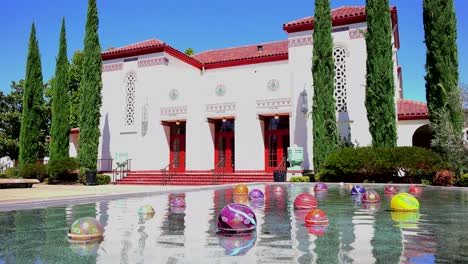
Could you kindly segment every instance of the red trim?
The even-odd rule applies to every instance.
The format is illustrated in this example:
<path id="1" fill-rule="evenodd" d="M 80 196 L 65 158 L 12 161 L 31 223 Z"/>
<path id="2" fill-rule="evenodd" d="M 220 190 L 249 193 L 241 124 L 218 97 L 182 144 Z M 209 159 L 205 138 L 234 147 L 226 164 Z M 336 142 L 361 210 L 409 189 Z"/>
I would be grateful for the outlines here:
<path id="1" fill-rule="evenodd" d="M 121 58 L 123 58 L 142 55 L 161 52 L 165 50 L 165 44 L 160 46 L 143 48 L 132 50 L 121 51 L 113 53 L 103 53 L 102 52 L 101 57 L 103 61 Z"/>
<path id="2" fill-rule="evenodd" d="M 391 10 L 392 29 L 393 30 L 395 31 L 393 33 L 394 35 L 395 46 L 398 50 L 400 47 L 400 40 L 399 35 L 398 20 L 397 9 L 396 7 L 392 7 Z"/>
<path id="3" fill-rule="evenodd" d="M 366 20 L 366 15 L 357 15 L 350 17 L 333 19 L 332 22 L 332 26 L 339 26 L 357 23 L 365 22 Z M 309 30 L 313 30 L 314 28 L 314 24 L 312 20 L 311 22 L 307 22 L 303 24 L 291 25 L 287 25 L 285 24 L 282 29 L 288 33 L 291 33 Z"/>
<path id="4" fill-rule="evenodd" d="M 179 167 L 175 168 L 171 166 L 169 170 L 176 172 L 184 172 L 185 170 L 185 166 L 186 138 L 186 133 L 182 134 L 173 134 L 173 131 L 172 126 L 178 126 L 174 123 L 172 123 L 170 129 L 170 155 L 169 159 L 171 164 L 175 159 L 175 155 L 177 154 L 174 149 L 174 142 L 175 140 L 179 140 Z M 185 122 L 182 122 L 179 124 L 185 126 Z"/>
<path id="5" fill-rule="evenodd" d="M 398 116 L 398 120 L 420 120 L 429 119 L 429 115 L 427 114 L 423 114 L 419 115 L 412 115 Z"/>
<path id="6" fill-rule="evenodd" d="M 288 60 L 288 53 L 284 54 L 282 54 L 265 57 L 253 58 L 242 59 L 231 61 L 220 62 L 209 64 L 205 64 L 205 69 L 212 69 L 228 67 L 239 66 L 243 65 L 254 64 L 272 62 L 279 61 Z"/>
<path id="7" fill-rule="evenodd" d="M 202 68 L 202 63 L 195 59 L 173 48 L 167 45 L 163 51 L 174 57 L 188 64 L 200 69 Z"/>

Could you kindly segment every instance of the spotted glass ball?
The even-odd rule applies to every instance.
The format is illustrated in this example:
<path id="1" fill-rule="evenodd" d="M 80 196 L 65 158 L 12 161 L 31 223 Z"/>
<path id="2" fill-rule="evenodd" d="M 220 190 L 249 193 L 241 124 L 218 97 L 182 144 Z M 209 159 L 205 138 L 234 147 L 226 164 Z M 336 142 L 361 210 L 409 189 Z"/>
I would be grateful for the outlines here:
<path id="1" fill-rule="evenodd" d="M 182 197 L 176 197 L 172 199 L 171 198 L 170 205 L 172 207 L 185 207 L 186 205 L 185 199 Z"/>
<path id="2" fill-rule="evenodd" d="M 313 209 L 317 208 L 318 204 L 317 200 L 316 199 L 312 194 L 308 193 L 301 193 L 295 198 L 294 203 L 294 208 L 299 209 Z"/>
<path id="3" fill-rule="evenodd" d="M 306 226 L 321 225 L 328 225 L 329 223 L 328 217 L 326 213 L 323 211 L 319 209 L 313 209 L 306 215 L 304 220 L 306 225 Z"/>
<path id="4" fill-rule="evenodd" d="M 147 204 L 142 206 L 138 208 L 138 214 L 147 214 L 151 215 L 155 213 L 155 212 L 152 206 Z"/>
<path id="5" fill-rule="evenodd" d="M 255 244 L 256 240 L 256 232 L 247 233 L 234 235 L 226 235 L 224 234 L 218 235 L 219 242 L 221 246 L 225 249 L 225 255 L 232 256 L 242 256 L 246 254 Z"/>
<path id="6" fill-rule="evenodd" d="M 380 202 L 381 199 L 379 194 L 376 191 L 372 190 L 366 190 L 363 195 L 362 200 L 365 203 L 376 203 Z"/>
<path id="7" fill-rule="evenodd" d="M 395 211 L 415 211 L 419 210 L 419 201 L 412 195 L 408 193 L 399 193 L 392 198 L 390 205 L 391 209 Z"/>
<path id="8" fill-rule="evenodd" d="M 384 194 L 395 194 L 399 192 L 397 191 L 399 191 L 397 187 L 393 185 L 387 185 L 384 189 Z"/>
<path id="9" fill-rule="evenodd" d="M 352 195 L 362 194 L 366 191 L 365 190 L 361 185 L 356 185 L 352 187 L 351 192 Z"/>
<path id="10" fill-rule="evenodd" d="M 409 192 L 414 195 L 416 195 L 421 194 L 423 190 L 422 189 L 420 186 L 416 185 L 411 185 L 409 189 Z"/>
<path id="11" fill-rule="evenodd" d="M 104 229 L 100 222 L 96 219 L 91 217 L 84 217 L 77 220 L 71 225 L 68 233 L 68 237 L 73 240 L 91 240 L 98 239 L 103 237 Z"/>
<path id="12" fill-rule="evenodd" d="M 254 189 L 250 191 L 249 196 L 249 197 L 251 200 L 264 199 L 264 195 L 262 191 L 258 189 Z"/>
<path id="13" fill-rule="evenodd" d="M 314 187 L 314 191 L 317 192 L 327 191 L 328 189 L 327 185 L 324 183 L 316 183 Z"/>
<path id="14" fill-rule="evenodd" d="M 234 194 L 244 195 L 248 195 L 248 193 L 249 191 L 247 186 L 243 184 L 239 184 L 234 187 Z"/>
<path id="15" fill-rule="evenodd" d="M 248 206 L 241 204 L 232 203 L 225 206 L 220 212 L 217 219 L 217 224 L 218 230 L 222 233 L 237 233 L 250 232 L 256 229 L 257 223 L 256 217 L 253 211 Z"/>

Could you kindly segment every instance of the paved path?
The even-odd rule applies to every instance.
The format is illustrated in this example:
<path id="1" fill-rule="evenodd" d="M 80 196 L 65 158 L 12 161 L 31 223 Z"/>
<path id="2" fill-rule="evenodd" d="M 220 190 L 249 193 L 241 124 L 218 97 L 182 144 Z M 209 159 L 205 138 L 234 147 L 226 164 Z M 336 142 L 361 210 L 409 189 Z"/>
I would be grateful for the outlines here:
<path id="1" fill-rule="evenodd" d="M 140 193 L 148 193 L 161 191 L 184 190 L 200 188 L 199 186 L 152 186 L 130 185 L 103 185 L 95 186 L 73 185 L 58 185 L 36 184 L 31 188 L 22 188 L 0 189 L 0 205 L 15 204 L 19 203 L 45 201 L 75 198 L 93 197 L 97 197 L 113 195 L 120 195 Z"/>

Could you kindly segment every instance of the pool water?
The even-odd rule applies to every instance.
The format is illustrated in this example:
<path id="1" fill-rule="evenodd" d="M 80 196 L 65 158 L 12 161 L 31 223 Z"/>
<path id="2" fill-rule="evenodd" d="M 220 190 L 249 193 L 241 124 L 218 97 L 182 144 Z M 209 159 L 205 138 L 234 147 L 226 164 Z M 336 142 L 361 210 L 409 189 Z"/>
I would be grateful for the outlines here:
<path id="1" fill-rule="evenodd" d="M 441 263 L 468 263 L 468 191 L 426 188 L 418 198 L 421 205 L 420 213 L 398 213 L 389 211 L 390 197 L 383 195 L 383 186 L 369 186 L 380 194 L 382 199 L 379 204 L 367 206 L 357 197 L 350 196 L 348 190 L 330 185 L 327 193 L 316 193 L 320 208 L 328 214 L 330 225 L 325 228 L 309 228 L 304 225 L 304 213 L 293 209 L 294 197 L 303 192 L 313 193 L 312 184 L 272 185 L 249 185 L 249 189 L 258 188 L 265 192 L 265 201 L 252 203 L 248 199 L 234 195 L 231 188 L 187 192 L 183 194 L 168 194 L 113 200 L 94 203 L 26 210 L 0 212 L 0 263 L 221 263 Z M 245 203 L 255 211 L 258 225 L 256 232 L 239 236 L 218 235 L 216 223 L 218 212 L 227 204 L 232 202 Z M 87 216 L 96 217 L 105 228 L 104 239 L 93 243 L 69 243 L 67 236 L 68 229 L 75 219 Z M 140 217 L 137 213 L 138 208 L 147 203 L 155 209 L 155 216 Z M 185 194 L 186 208 L 170 207 L 170 199 Z"/>

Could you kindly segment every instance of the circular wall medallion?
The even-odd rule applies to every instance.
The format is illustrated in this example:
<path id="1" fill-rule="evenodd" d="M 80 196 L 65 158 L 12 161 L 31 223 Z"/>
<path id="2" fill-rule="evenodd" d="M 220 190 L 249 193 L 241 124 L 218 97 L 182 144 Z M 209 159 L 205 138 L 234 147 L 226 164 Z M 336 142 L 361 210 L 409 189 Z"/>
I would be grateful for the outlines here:
<path id="1" fill-rule="evenodd" d="M 226 89 L 225 85 L 221 84 L 217 85 L 217 86 L 215 90 L 216 95 L 220 97 L 225 95 L 226 91 Z"/>
<path id="2" fill-rule="evenodd" d="M 169 96 L 171 100 L 176 100 L 179 96 L 179 91 L 177 89 L 173 89 L 169 92 Z"/>
<path id="3" fill-rule="evenodd" d="M 279 88 L 279 80 L 275 79 L 271 79 L 270 82 L 269 80 L 267 86 L 269 91 L 277 91 Z"/>

